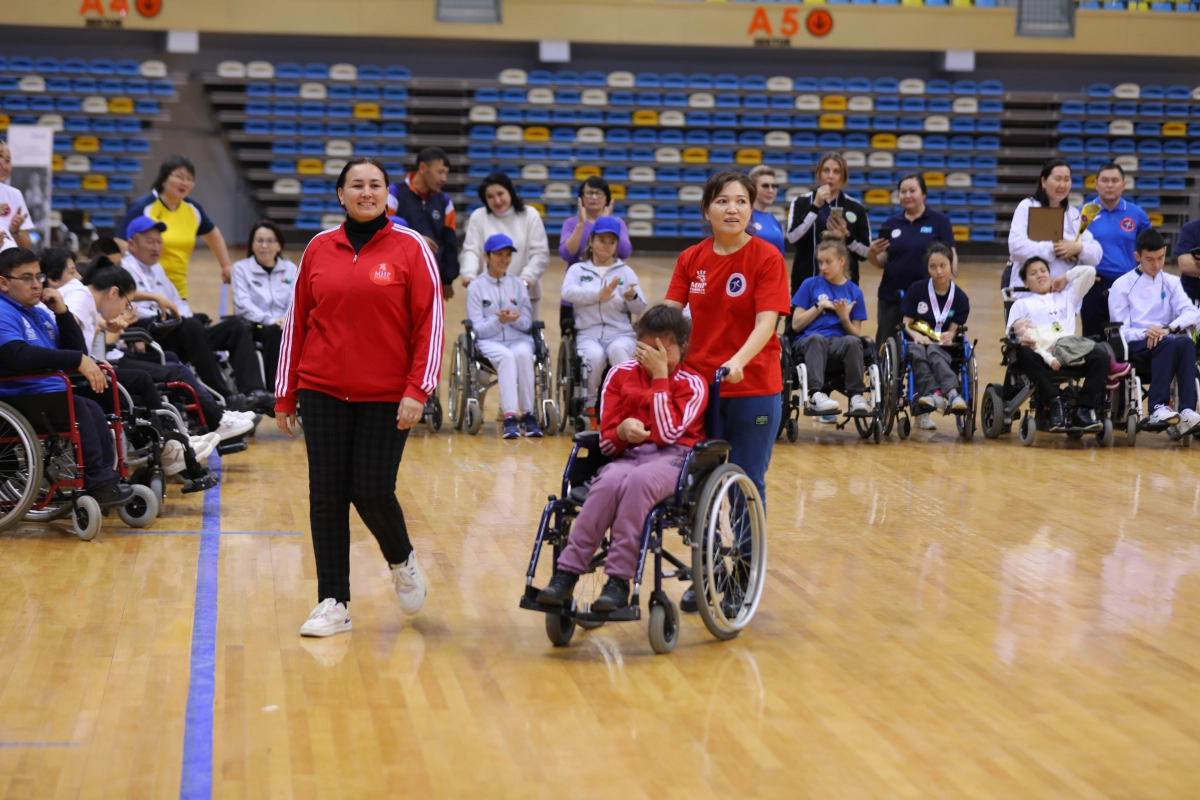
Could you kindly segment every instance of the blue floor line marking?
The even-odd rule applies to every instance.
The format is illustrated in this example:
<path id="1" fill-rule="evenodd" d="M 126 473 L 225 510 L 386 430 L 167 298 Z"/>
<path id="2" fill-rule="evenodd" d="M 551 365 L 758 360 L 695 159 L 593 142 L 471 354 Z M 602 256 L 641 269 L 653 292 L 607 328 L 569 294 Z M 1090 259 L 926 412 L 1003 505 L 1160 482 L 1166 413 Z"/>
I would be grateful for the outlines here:
<path id="1" fill-rule="evenodd" d="M 215 661 L 217 614 L 217 600 L 220 530 L 221 486 L 219 482 L 215 488 L 205 491 L 198 562 L 190 666 L 190 677 L 186 712 L 180 794 L 181 800 L 209 800 L 212 795 L 213 751 L 213 714 L 215 691 Z M 215 452 L 208 460 L 208 466 L 219 478 L 221 474 L 221 459 Z"/>

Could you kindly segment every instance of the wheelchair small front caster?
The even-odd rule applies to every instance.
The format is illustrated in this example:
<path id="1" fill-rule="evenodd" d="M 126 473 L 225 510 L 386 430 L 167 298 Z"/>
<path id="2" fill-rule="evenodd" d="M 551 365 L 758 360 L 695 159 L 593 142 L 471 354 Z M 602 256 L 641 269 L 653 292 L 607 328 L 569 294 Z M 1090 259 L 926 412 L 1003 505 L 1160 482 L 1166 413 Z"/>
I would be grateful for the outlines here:
<path id="1" fill-rule="evenodd" d="M 678 640 L 679 628 L 679 614 L 677 606 L 668 598 L 661 602 L 655 602 L 651 604 L 648 628 L 649 640 L 653 651 L 657 654 L 664 654 L 672 652 Z"/>
<path id="2" fill-rule="evenodd" d="M 1031 415 L 1025 415 L 1021 420 L 1019 430 L 1019 435 L 1021 443 L 1025 446 L 1032 446 L 1036 439 L 1037 431 L 1035 418 Z"/>
<path id="3" fill-rule="evenodd" d="M 550 642 L 557 647 L 561 647 L 569 645 L 575 631 L 576 624 L 573 618 L 558 614 L 546 613 L 545 618 L 545 629 Z"/>
<path id="4" fill-rule="evenodd" d="M 102 520 L 101 510 L 98 502 L 90 496 L 82 496 L 77 499 L 71 517 L 73 530 L 79 539 L 86 541 L 90 541 L 96 538 L 101 526 Z"/>

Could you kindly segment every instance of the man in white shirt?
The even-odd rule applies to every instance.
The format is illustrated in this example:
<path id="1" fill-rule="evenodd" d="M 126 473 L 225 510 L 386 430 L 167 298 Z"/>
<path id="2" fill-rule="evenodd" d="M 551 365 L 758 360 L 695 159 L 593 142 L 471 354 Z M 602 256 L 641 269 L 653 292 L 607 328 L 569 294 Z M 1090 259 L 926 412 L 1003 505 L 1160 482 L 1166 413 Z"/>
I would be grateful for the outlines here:
<path id="1" fill-rule="evenodd" d="M 1158 230 L 1149 229 L 1138 235 L 1136 255 L 1140 267 L 1116 280 L 1110 290 L 1108 301 L 1111 321 L 1121 324 L 1121 335 L 1128 344 L 1129 359 L 1141 373 L 1150 378 L 1149 401 L 1152 411 L 1147 423 L 1157 425 L 1178 425 L 1179 433 L 1185 433 L 1200 425 L 1200 414 L 1196 410 L 1196 346 L 1187 329 L 1200 324 L 1200 309 L 1193 305 L 1181 286 L 1180 279 L 1163 271 L 1166 257 L 1166 244 Z M 1172 377 L 1177 382 L 1179 409 L 1170 408 Z"/>
<path id="2" fill-rule="evenodd" d="M 20 190 L 8 185 L 12 170 L 10 149 L 6 143 L 0 141 L 0 251 L 14 247 L 33 249 L 32 240 L 28 232 L 34 228 L 23 194 Z"/>
<path id="3" fill-rule="evenodd" d="M 202 320 L 193 315 L 186 301 L 182 299 L 159 262 L 163 246 L 161 233 L 166 227 L 164 223 L 142 216 L 131 221 L 128 226 L 128 252 L 120 264 L 133 276 L 141 296 L 160 294 L 176 306 L 182 324 L 155 338 L 166 348 L 176 352 L 183 361 L 191 363 L 206 386 L 230 398 L 232 394 L 224 379 L 215 351 L 228 351 L 238 389 L 245 397 L 249 408 L 273 409 L 275 397 L 265 390 L 251 334 L 241 320 L 231 319 L 206 327 Z M 158 303 L 142 299 L 135 302 L 140 324 L 144 326 L 158 313 Z"/>

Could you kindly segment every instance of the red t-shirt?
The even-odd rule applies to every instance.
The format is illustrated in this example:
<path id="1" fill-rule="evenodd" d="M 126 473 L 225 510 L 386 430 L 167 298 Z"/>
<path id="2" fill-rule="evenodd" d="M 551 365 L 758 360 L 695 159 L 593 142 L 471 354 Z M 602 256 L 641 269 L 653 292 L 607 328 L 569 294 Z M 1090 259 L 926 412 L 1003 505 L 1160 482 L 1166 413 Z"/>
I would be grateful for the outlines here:
<path id="1" fill-rule="evenodd" d="M 709 238 L 687 249 L 680 255 L 666 295 L 667 300 L 690 306 L 693 324 L 691 338 L 684 364 L 711 382 L 717 369 L 741 349 L 753 330 L 757 313 L 771 311 L 786 315 L 790 310 L 788 275 L 783 258 L 776 247 L 755 236 L 748 243 L 735 253 L 723 256 L 713 252 L 714 239 Z M 772 336 L 762 350 L 746 365 L 742 382 L 722 386 L 722 397 L 758 396 L 782 393 L 780 347 L 777 337 Z"/>

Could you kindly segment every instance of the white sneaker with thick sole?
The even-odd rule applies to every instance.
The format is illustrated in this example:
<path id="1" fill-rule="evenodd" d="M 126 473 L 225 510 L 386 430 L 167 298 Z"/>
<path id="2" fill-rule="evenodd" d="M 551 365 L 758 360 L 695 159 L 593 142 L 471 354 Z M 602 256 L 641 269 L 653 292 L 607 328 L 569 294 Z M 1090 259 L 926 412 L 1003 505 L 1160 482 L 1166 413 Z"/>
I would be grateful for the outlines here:
<path id="1" fill-rule="evenodd" d="M 175 475 L 183 471 L 186 467 L 184 448 L 178 441 L 172 440 L 167 440 L 162 447 L 161 456 L 161 463 L 163 471 L 166 476 L 170 476 Z"/>
<path id="2" fill-rule="evenodd" d="M 921 414 L 916 417 L 916 424 L 919 429 L 926 430 L 937 430 L 936 422 L 932 419 L 930 414 Z"/>
<path id="3" fill-rule="evenodd" d="M 191 437 L 191 446 L 194 452 L 196 460 L 203 464 L 211 454 L 219 442 L 219 437 L 216 433 L 199 436 Z"/>
<path id="4" fill-rule="evenodd" d="M 1160 424 L 1173 425 L 1180 423 L 1181 416 L 1167 405 L 1160 405 L 1156 407 L 1147 421 L 1148 424 L 1156 425 Z"/>
<path id="5" fill-rule="evenodd" d="M 850 398 L 849 408 L 850 414 L 861 413 L 869 413 L 870 409 L 866 400 L 862 395 L 856 395 Z"/>
<path id="6" fill-rule="evenodd" d="M 810 397 L 808 401 L 808 406 L 812 411 L 826 413 L 840 411 L 840 405 L 823 392 L 815 392 Z"/>
<path id="7" fill-rule="evenodd" d="M 410 554 L 405 564 L 393 567 L 391 571 L 398 602 L 402 610 L 409 616 L 418 613 L 424 605 L 426 594 L 426 589 L 424 577 L 417 560 L 414 549 Z"/>
<path id="8" fill-rule="evenodd" d="M 1181 434 L 1185 434 L 1190 432 L 1200 424 L 1200 413 L 1192 409 L 1184 409 L 1179 412 L 1180 420 L 1178 424 L 1178 429 Z"/>
<path id="9" fill-rule="evenodd" d="M 352 630 L 352 623 L 346 606 L 332 598 L 326 598 L 312 611 L 300 630 L 301 636 L 318 637 L 325 637 Z"/>
<path id="10" fill-rule="evenodd" d="M 253 420 L 247 420 L 233 415 L 229 412 L 225 412 L 222 417 L 220 424 L 216 432 L 219 436 L 221 442 L 246 434 L 254 428 Z"/>

